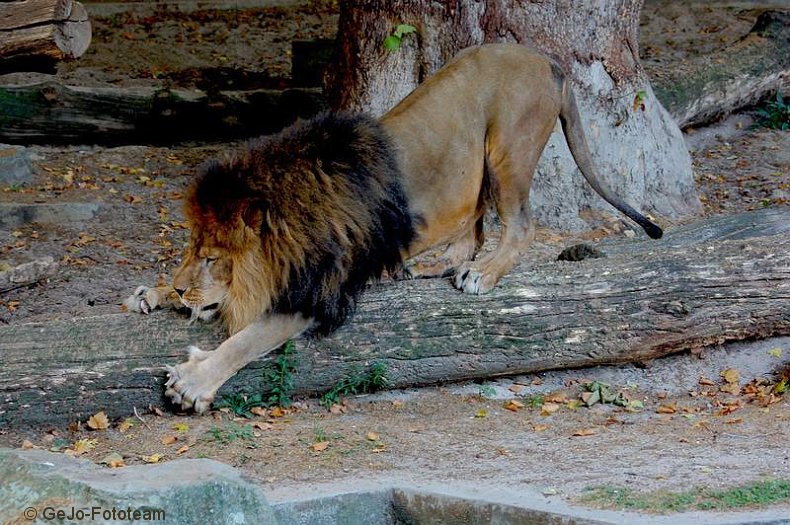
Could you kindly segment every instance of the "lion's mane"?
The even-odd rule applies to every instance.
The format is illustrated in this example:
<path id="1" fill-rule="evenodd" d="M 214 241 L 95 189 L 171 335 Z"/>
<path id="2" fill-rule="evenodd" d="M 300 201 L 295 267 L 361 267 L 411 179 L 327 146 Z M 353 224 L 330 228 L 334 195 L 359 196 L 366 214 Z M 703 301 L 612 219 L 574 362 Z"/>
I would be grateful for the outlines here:
<path id="1" fill-rule="evenodd" d="M 400 181 L 401 177 L 391 143 L 377 122 L 370 117 L 346 114 L 325 114 L 311 120 L 298 123 L 278 134 L 252 140 L 238 155 L 226 162 L 212 164 L 197 178 L 187 201 L 187 212 L 193 229 L 191 243 L 194 249 L 209 236 L 229 253 L 233 262 L 228 296 L 220 306 L 221 314 L 231 333 L 238 331 L 263 313 L 297 314 L 315 319 L 313 333 L 326 334 L 340 326 L 353 311 L 357 300 L 370 278 L 378 278 L 384 269 L 393 270 L 401 264 L 401 250 L 407 247 L 415 235 L 412 220 Z"/>

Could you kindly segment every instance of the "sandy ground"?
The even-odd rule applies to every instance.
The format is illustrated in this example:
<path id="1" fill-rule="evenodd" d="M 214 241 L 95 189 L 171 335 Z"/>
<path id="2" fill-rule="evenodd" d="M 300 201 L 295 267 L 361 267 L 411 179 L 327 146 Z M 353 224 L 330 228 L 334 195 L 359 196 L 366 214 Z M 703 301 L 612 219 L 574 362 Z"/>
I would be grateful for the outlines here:
<path id="1" fill-rule="evenodd" d="M 160 453 L 163 461 L 184 457 L 211 457 L 239 467 L 261 482 L 272 497 L 371 482 L 454 483 L 534 491 L 573 502 L 589 486 L 625 485 L 636 490 L 678 490 L 697 486 L 728 487 L 755 480 L 788 476 L 790 447 L 787 434 L 790 411 L 787 400 L 763 395 L 790 358 L 790 338 L 747 346 L 710 349 L 700 356 L 684 355 L 658 361 L 648 368 L 622 367 L 560 372 L 497 381 L 352 397 L 329 413 L 313 400 L 299 402 L 284 414 L 265 412 L 251 420 L 236 420 L 225 411 L 198 418 L 145 412 L 127 430 L 114 421 L 108 430 L 90 431 L 85 427 L 0 431 L 0 445 L 70 448 L 80 439 L 95 440 L 84 455 L 99 462 L 112 451 L 122 454 L 127 464 L 141 463 Z M 30 147 L 38 174 L 32 188 L 3 188 L 0 202 L 100 202 L 101 210 L 91 222 L 53 227 L 29 225 L 0 233 L 0 261 L 9 265 L 49 254 L 61 263 L 56 277 L 41 285 L 0 295 L 0 324 L 117 312 L 120 302 L 137 284 L 153 282 L 172 271 L 187 235 L 180 212 L 182 192 L 199 164 L 233 145 L 173 147 Z M 227 10 L 195 9 L 188 12 L 123 10 L 103 4 L 96 7 L 94 44 L 82 61 L 60 67 L 60 78 L 80 83 L 200 85 L 207 69 L 220 72 L 242 68 L 255 73 L 253 80 L 235 73 L 225 76 L 250 85 L 288 85 L 290 39 L 332 35 L 334 20 L 330 3 L 297 3 L 297 7 Z M 706 215 L 786 204 L 790 187 L 790 134 L 751 127 L 748 113 L 688 135 Z M 655 71 L 685 57 L 724 45 L 749 30 L 757 12 L 749 1 L 734 7 L 647 1 L 641 35 L 646 69 Z M 645 407 L 576 406 L 585 381 L 598 379 Z M 543 235 L 531 257 L 550 257 L 576 239 Z M 736 388 L 720 376 L 727 368 L 739 371 Z"/>

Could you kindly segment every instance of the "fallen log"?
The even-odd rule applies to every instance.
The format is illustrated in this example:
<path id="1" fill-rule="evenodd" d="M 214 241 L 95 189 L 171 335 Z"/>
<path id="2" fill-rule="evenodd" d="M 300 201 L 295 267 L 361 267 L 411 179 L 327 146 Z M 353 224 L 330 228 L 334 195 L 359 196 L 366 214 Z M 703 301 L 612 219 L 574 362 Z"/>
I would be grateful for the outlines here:
<path id="1" fill-rule="evenodd" d="M 2 0 L 0 4 L 0 59 L 27 57 L 43 57 L 54 60 L 73 59 L 82 56 L 88 48 L 91 40 L 91 27 L 87 12 L 81 3 L 73 0 Z"/>
<path id="2" fill-rule="evenodd" d="M 650 72 L 652 85 L 655 95 L 682 128 L 704 124 L 739 109 L 756 103 L 772 92 L 790 86 L 790 12 L 776 11 L 767 11 L 760 14 L 752 30 L 737 42 L 714 53 L 675 63 L 673 67 Z"/>
<path id="3" fill-rule="evenodd" d="M 147 88 L 86 87 L 66 86 L 53 81 L 30 85 L 0 86 L 0 142 L 17 143 L 81 143 L 114 144 L 127 143 L 148 144 L 171 143 L 181 140 L 232 138 L 278 131 L 299 117 L 307 118 L 326 108 L 320 89 L 257 90 L 214 93 L 210 95 L 200 91 Z"/>
<path id="4" fill-rule="evenodd" d="M 781 207 L 716 219 L 671 230 L 661 241 L 622 241 L 602 246 L 608 257 L 577 262 L 526 261 L 487 296 L 461 295 L 442 279 L 382 283 L 366 293 L 354 318 L 331 337 L 307 344 L 300 339 L 296 345 L 295 395 L 322 394 L 353 371 L 364 371 L 378 362 L 386 365 L 391 387 L 405 387 L 554 369 L 646 360 L 730 341 L 790 335 L 790 207 Z M 156 312 L 150 316 L 120 314 L 0 327 L 0 425 L 24 425 L 82 419 L 101 409 L 113 417 L 127 415 L 137 408 L 162 404 L 163 364 L 179 362 L 188 343 L 213 349 L 223 337 L 217 325 L 192 325 L 172 312 Z M 224 386 L 220 393 L 266 393 L 272 364 L 271 355 L 250 365 Z"/>

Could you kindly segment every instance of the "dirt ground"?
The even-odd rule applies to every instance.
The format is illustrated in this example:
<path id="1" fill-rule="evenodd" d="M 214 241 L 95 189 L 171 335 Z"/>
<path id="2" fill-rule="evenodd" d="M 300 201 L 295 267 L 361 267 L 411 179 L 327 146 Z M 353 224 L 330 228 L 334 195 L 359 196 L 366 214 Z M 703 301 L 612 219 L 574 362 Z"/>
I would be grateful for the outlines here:
<path id="1" fill-rule="evenodd" d="M 97 461 L 117 452 L 127 464 L 206 456 L 243 468 L 274 495 L 356 480 L 470 482 L 488 486 L 529 487 L 552 497 L 574 499 L 588 486 L 625 485 L 637 490 L 679 490 L 696 486 L 724 487 L 767 478 L 787 477 L 790 467 L 787 430 L 790 419 L 789 400 L 765 395 L 790 355 L 790 338 L 750 346 L 712 349 L 699 356 L 686 355 L 663 360 L 646 369 L 625 367 L 552 373 L 491 382 L 348 398 L 330 413 L 313 400 L 300 401 L 283 414 L 267 411 L 249 421 L 220 411 L 204 417 L 157 414 L 144 410 L 125 425 L 112 421 L 109 429 L 91 431 L 83 421 L 81 427 L 0 431 L 0 446 L 37 446 L 74 451 L 77 441 L 83 455 Z M 60 262 L 59 271 L 49 282 L 0 294 L 0 323 L 16 323 L 112 313 L 137 284 L 152 283 L 171 273 L 187 236 L 180 210 L 183 190 L 201 163 L 232 148 L 233 144 L 162 147 L 30 146 L 37 177 L 32 187 L 1 188 L 0 202 L 98 202 L 102 207 L 92 221 L 57 226 L 28 225 L 0 233 L 0 264 L 9 266 L 49 254 Z M 295 38 L 331 37 L 336 19 L 332 2 L 296 2 L 291 7 L 175 10 L 162 4 L 156 9 L 87 3 L 95 29 L 92 46 L 82 60 L 60 66 L 57 76 L 71 83 L 92 84 L 203 86 L 205 82 L 233 82 L 232 87 L 288 86 L 290 41 Z M 745 112 L 715 126 L 687 134 L 706 216 L 788 203 L 790 195 L 790 133 L 750 128 L 751 116 Z M 684 1 L 647 1 L 641 31 L 645 67 L 651 73 L 672 66 L 672 62 L 725 45 L 748 31 L 758 13 L 751 2 L 717 2 L 713 7 Z M 645 407 L 576 406 L 585 380 L 601 379 Z M 532 257 L 550 257 L 579 237 L 541 235 Z M 719 374 L 729 369 L 740 372 L 736 382 L 730 381 Z M 11 83 L 22 77 L 7 74 L 0 83 Z"/>

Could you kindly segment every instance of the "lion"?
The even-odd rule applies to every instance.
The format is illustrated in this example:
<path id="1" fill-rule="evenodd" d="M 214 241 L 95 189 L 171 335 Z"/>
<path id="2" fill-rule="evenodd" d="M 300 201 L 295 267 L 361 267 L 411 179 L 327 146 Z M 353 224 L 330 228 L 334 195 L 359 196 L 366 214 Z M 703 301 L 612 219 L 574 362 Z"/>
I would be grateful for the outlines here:
<path id="1" fill-rule="evenodd" d="M 212 164 L 198 177 L 187 199 L 186 214 L 191 226 L 191 238 L 171 287 L 139 288 L 125 303 L 132 311 L 146 312 L 173 303 L 189 308 L 193 319 L 208 319 L 219 313 L 231 335 L 213 352 L 190 347 L 188 361 L 167 368 L 166 396 L 175 404 L 198 413 L 207 411 L 219 387 L 243 367 L 294 337 L 329 334 L 348 318 L 368 281 L 380 277 L 384 271 L 413 278 L 451 276 L 453 285 L 466 293 L 485 294 L 520 260 L 534 237 L 528 199 L 533 172 L 558 118 L 573 156 L 584 177 L 599 195 L 642 227 L 651 238 L 660 238 L 663 230 L 616 196 L 596 175 L 573 93 L 561 69 L 543 54 L 517 44 L 491 44 L 465 49 L 378 121 L 364 115 L 326 114 L 290 127 L 279 134 L 252 140 L 233 160 Z M 483 216 L 491 206 L 501 221 L 501 238 L 494 249 L 476 258 L 484 240 Z M 443 252 L 429 263 L 409 264 L 411 258 L 437 248 Z"/>

